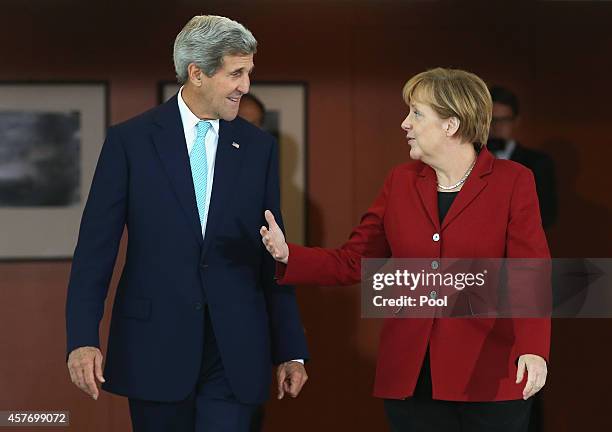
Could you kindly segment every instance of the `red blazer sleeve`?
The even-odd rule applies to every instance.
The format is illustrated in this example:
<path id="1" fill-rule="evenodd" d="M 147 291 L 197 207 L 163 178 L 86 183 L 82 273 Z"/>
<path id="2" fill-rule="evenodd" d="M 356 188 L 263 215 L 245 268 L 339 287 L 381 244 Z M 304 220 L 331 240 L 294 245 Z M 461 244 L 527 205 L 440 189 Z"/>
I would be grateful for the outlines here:
<path id="1" fill-rule="evenodd" d="M 549 298 L 550 292 L 550 253 L 542 226 L 536 189 L 533 174 L 529 169 L 522 169 L 515 181 L 511 202 L 506 244 L 506 258 L 534 258 L 534 261 L 520 260 L 518 264 L 514 266 L 511 259 L 509 264 L 508 275 L 509 296 L 516 299 L 520 302 L 546 302 Z M 549 361 L 551 323 L 549 318 L 518 318 L 513 320 L 515 329 L 517 355 L 528 354 L 536 354 Z"/>
<path id="2" fill-rule="evenodd" d="M 315 247 L 309 248 L 289 243 L 289 257 L 287 265 L 277 264 L 277 276 L 280 284 L 346 285 L 357 283 L 361 280 L 361 258 L 385 258 L 391 256 L 390 248 L 386 238 L 384 226 L 385 211 L 393 182 L 393 170 L 387 177 L 382 189 L 372 205 L 362 217 L 360 223 L 351 233 L 348 241 L 339 248 L 333 249 Z"/>

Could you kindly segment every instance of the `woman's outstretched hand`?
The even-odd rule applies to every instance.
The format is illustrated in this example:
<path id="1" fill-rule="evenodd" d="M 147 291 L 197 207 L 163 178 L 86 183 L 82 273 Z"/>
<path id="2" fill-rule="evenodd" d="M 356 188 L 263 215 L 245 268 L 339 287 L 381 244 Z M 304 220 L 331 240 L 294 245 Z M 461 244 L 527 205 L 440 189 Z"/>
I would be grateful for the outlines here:
<path id="1" fill-rule="evenodd" d="M 268 251 L 276 261 L 286 264 L 288 263 L 289 249 L 282 231 L 276 222 L 274 216 L 271 211 L 266 210 L 264 215 L 269 227 L 261 226 L 260 233 L 264 245 Z"/>

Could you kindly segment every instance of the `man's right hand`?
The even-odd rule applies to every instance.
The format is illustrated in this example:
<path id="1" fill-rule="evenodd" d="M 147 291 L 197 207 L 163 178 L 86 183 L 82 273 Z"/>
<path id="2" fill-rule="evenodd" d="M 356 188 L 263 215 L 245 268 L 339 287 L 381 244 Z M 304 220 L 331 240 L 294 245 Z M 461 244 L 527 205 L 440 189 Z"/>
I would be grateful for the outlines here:
<path id="1" fill-rule="evenodd" d="M 99 392 L 95 379 L 101 382 L 105 382 L 102 372 L 102 361 L 103 357 L 101 352 L 97 347 L 85 346 L 73 350 L 69 355 L 67 364 L 72 382 L 95 400 L 98 400 Z"/>
<path id="2" fill-rule="evenodd" d="M 288 246 L 285 240 L 284 234 L 276 222 L 274 217 L 271 211 L 266 210 L 264 214 L 266 221 L 268 222 L 269 228 L 262 226 L 260 230 L 260 234 L 262 238 L 262 241 L 268 251 L 276 261 L 287 264 L 288 260 L 289 252 Z"/>

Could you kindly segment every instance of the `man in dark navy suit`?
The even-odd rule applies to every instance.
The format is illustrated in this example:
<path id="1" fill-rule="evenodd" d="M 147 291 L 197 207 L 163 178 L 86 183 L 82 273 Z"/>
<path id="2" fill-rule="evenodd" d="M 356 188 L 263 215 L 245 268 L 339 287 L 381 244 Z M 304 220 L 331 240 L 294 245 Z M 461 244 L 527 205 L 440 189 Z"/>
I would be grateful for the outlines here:
<path id="1" fill-rule="evenodd" d="M 128 397 L 135 432 L 188 431 L 247 431 L 254 412 L 268 398 L 272 364 L 277 364 L 278 397 L 298 395 L 307 377 L 303 364 L 308 354 L 293 288 L 275 284 L 274 263 L 258 238 L 265 208 L 279 214 L 278 148 L 273 138 L 237 116 L 241 96 L 248 92 L 257 42 L 244 26 L 224 17 L 196 16 L 181 30 L 174 43 L 174 63 L 181 90 L 166 103 L 108 130 L 83 216 L 71 272 L 66 309 L 69 371 L 73 382 L 96 400 L 99 396 L 96 378 L 105 390 Z M 123 228 L 128 229 L 127 257 L 116 293 L 104 373 L 98 330 Z"/>
<path id="2" fill-rule="evenodd" d="M 543 227 L 548 228 L 554 224 L 557 218 L 557 202 L 556 181 L 554 163 L 550 156 L 544 153 L 524 146 L 515 140 L 515 131 L 519 122 L 519 104 L 518 99 L 512 91 L 500 86 L 492 86 L 490 90 L 493 102 L 493 115 L 490 130 L 490 137 L 487 144 L 488 149 L 495 154 L 497 158 L 513 160 L 529 168 L 534 174 Z"/>

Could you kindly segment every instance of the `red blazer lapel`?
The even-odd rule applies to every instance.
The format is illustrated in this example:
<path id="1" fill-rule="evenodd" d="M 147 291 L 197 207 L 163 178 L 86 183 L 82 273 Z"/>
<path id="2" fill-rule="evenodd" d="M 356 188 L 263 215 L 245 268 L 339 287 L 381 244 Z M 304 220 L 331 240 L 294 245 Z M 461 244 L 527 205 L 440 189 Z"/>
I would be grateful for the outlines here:
<path id="1" fill-rule="evenodd" d="M 492 171 L 494 160 L 495 160 L 491 153 L 484 147 L 478 156 L 476 163 L 470 175 L 452 204 L 445 218 L 441 227 L 442 231 L 475 199 L 486 186 L 488 182 L 483 178 Z"/>
<path id="2" fill-rule="evenodd" d="M 437 232 L 440 232 L 440 226 L 438 212 L 436 177 L 433 169 L 424 163 L 420 171 L 418 172 L 416 180 L 416 188 L 424 208 Z"/>

